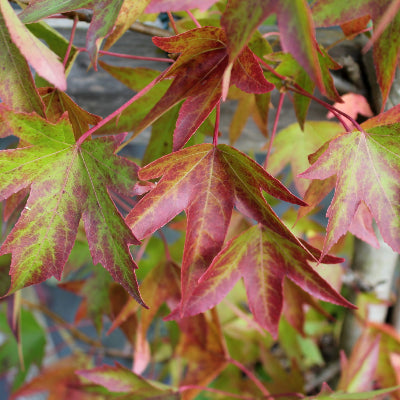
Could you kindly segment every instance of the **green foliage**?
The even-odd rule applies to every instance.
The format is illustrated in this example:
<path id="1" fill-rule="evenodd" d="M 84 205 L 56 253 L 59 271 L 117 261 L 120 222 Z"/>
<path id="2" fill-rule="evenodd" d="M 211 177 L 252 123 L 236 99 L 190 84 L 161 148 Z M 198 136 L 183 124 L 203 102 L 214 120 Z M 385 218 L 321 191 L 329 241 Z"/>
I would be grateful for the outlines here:
<path id="1" fill-rule="evenodd" d="M 373 23 L 372 44 L 377 80 L 385 105 L 398 63 L 400 14 L 398 1 L 362 0 L 219 0 L 97 0 L 35 0 L 19 2 L 23 9 L 18 15 L 7 0 L 0 0 L 0 138 L 17 137 L 18 143 L 0 151 L 1 246 L 0 250 L 1 294 L 4 300 L 0 322 L 0 371 L 12 381 L 13 399 L 46 391 L 51 399 L 155 399 L 173 400 L 291 398 L 356 400 L 384 396 L 400 400 L 400 337 L 388 325 L 367 323 L 365 304 L 379 301 L 371 293 L 358 298 L 362 334 L 349 358 L 341 356 L 337 388 L 320 383 L 314 372 L 332 362 L 323 347 L 324 337 L 337 342 L 345 308 L 355 308 L 340 294 L 344 264 L 352 251 L 342 238 L 349 232 L 376 246 L 378 242 L 372 227 L 374 219 L 384 240 L 399 253 L 400 105 L 358 124 L 357 113 L 371 117 L 365 99 L 352 93 L 340 97 L 331 72 L 342 68 L 316 38 L 315 26 L 341 25 L 345 40 L 365 34 L 370 19 Z M 79 52 L 87 51 L 95 71 L 98 66 L 137 94 L 104 119 L 85 110 L 65 93 L 68 75 Z M 161 60 L 170 66 L 161 72 L 148 68 L 121 67 L 98 59 L 138 20 L 153 12 L 169 13 L 171 30 L 153 38 L 153 44 L 170 56 Z M 39 290 L 38 303 L 28 299 L 25 288 L 53 278 L 63 281 L 58 285 L 81 298 L 72 326 L 48 309 Z M 35 308 L 53 320 L 74 354 L 44 367 L 47 333 L 31 312 Z M 260 131 L 260 150 L 266 137 L 268 152 L 263 166 L 234 146 L 251 115 Z M 147 128 L 152 132 L 140 166 L 118 153 Z M 235 100 L 239 104 L 229 125 L 229 145 L 220 142 L 222 102 Z M 309 214 L 334 187 L 335 193 L 327 214 L 329 221 L 326 231 Z M 71 38 L 64 38 L 45 21 L 55 15 L 74 18 Z M 291 98 L 298 123 L 276 132 L 285 97 Z M 109 348 L 101 341 L 106 330 L 119 330 L 126 340 L 124 350 Z M 311 103 L 320 103 L 338 122 L 306 120 Z M 78 18 L 89 20 L 85 48 L 79 49 L 72 44 Z M 276 178 L 290 164 L 292 173 L 281 180 L 297 190 L 304 202 Z M 99 338 L 89 337 L 76 327 L 88 320 Z M 279 216 L 272 207 L 287 201 L 296 207 Z M 276 21 L 276 31 L 263 35 L 257 30 L 268 21 Z M 276 89 L 280 93 L 273 124 L 268 119 Z M 115 366 L 104 364 L 92 354 L 116 358 Z M 91 347 L 85 356 L 78 341 Z M 118 363 L 127 357 L 129 369 Z M 173 21 L 171 11 L 182 19 Z"/>

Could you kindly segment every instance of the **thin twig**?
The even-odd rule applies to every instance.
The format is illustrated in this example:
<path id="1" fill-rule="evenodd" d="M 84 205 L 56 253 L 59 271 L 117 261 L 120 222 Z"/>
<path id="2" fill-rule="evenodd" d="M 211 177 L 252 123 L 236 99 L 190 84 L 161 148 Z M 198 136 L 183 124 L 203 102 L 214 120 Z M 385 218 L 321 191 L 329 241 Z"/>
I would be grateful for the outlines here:
<path id="1" fill-rule="evenodd" d="M 71 32 L 70 38 L 66 53 L 64 58 L 63 63 L 65 69 L 69 58 L 73 43 L 75 35 L 78 19 L 79 18 L 75 17 L 74 22 L 72 27 Z"/>
<path id="2" fill-rule="evenodd" d="M 282 107 L 285 96 L 285 92 L 281 92 L 280 95 L 279 101 L 276 113 L 272 132 L 269 143 L 268 148 L 268 149 L 264 164 L 264 168 L 267 169 L 267 166 L 270 155 L 272 148 L 272 147 L 276 133 Z"/>
<path id="3" fill-rule="evenodd" d="M 175 21 L 171 12 L 168 11 L 167 14 L 169 18 L 171 26 L 177 36 L 179 33 L 179 32 L 176 25 Z"/>
<path id="4" fill-rule="evenodd" d="M 228 362 L 234 365 L 242 371 L 259 389 L 267 399 L 272 399 L 274 398 L 269 392 L 267 389 L 257 377 L 248 369 L 243 364 L 236 360 L 231 358 L 228 358 Z"/>
<path id="5" fill-rule="evenodd" d="M 202 27 L 198 20 L 195 18 L 193 14 L 190 10 L 186 10 L 186 12 L 188 15 L 192 20 L 195 24 L 197 28 L 201 28 Z"/>

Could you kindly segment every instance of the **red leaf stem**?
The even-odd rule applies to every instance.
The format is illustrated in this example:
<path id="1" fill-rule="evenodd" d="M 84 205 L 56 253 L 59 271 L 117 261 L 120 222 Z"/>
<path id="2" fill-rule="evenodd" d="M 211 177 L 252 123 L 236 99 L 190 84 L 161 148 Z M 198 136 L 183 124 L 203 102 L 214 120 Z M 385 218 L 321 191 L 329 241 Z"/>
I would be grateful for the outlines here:
<path id="1" fill-rule="evenodd" d="M 220 101 L 219 101 L 216 106 L 216 117 L 214 133 L 213 138 L 213 145 L 216 146 L 217 146 L 218 142 L 219 129 L 220 119 Z"/>
<path id="2" fill-rule="evenodd" d="M 201 28 L 202 27 L 201 25 L 190 10 L 186 10 L 186 11 L 188 15 L 192 20 L 195 24 L 197 28 Z"/>
<path id="3" fill-rule="evenodd" d="M 127 108 L 134 102 L 143 96 L 155 86 L 155 84 L 159 82 L 162 79 L 163 75 L 162 73 L 159 77 L 151 82 L 144 88 L 116 110 L 98 123 L 98 124 L 94 126 L 83 134 L 76 143 L 78 147 L 92 134 L 97 130 L 106 124 L 121 113 Z M 123 146 L 122 144 L 116 151 L 116 152 L 120 151 Z"/>
<path id="4" fill-rule="evenodd" d="M 119 58 L 138 60 L 150 61 L 171 63 L 175 62 L 175 60 L 168 58 L 150 57 L 125 54 L 118 53 L 106 51 L 104 50 L 99 50 L 99 54 L 103 55 L 107 55 Z M 81 52 L 87 52 L 87 48 L 79 48 L 78 50 Z"/>
<path id="5" fill-rule="evenodd" d="M 326 102 L 318 98 L 304 90 L 301 86 L 294 82 L 290 82 L 286 87 L 287 89 L 297 93 L 305 96 L 315 101 L 323 106 L 328 110 L 332 112 L 338 119 L 342 125 L 343 125 L 347 132 L 349 132 L 349 128 L 348 126 L 339 115 L 344 117 L 350 121 L 359 131 L 365 133 L 362 127 L 349 115 Z M 267 69 L 277 77 L 285 82 L 289 80 L 284 76 L 276 72 L 274 68 L 267 64 L 264 60 L 257 56 L 256 56 L 260 63 Z"/>
<path id="6" fill-rule="evenodd" d="M 167 14 L 169 18 L 171 26 L 173 29 L 176 35 L 180 34 L 179 33 L 179 32 L 176 25 L 175 21 L 171 12 L 169 11 L 168 10 Z"/>
<path id="7" fill-rule="evenodd" d="M 63 62 L 63 64 L 64 68 L 65 68 L 71 51 L 75 34 L 78 21 L 79 20 L 77 16 L 75 16 L 72 28 L 71 27 L 71 32 L 70 39 L 65 56 Z"/>
<path id="8" fill-rule="evenodd" d="M 265 386 L 262 383 L 248 368 L 238 361 L 234 359 L 230 358 L 226 361 L 234 365 L 242 371 L 260 390 L 267 399 L 272 399 L 274 398 L 269 392 Z"/>
<path id="9" fill-rule="evenodd" d="M 280 95 L 279 101 L 275 117 L 273 128 L 268 147 L 268 149 L 264 165 L 264 168 L 267 169 L 267 166 L 272 147 L 276 133 L 277 128 L 280 115 L 282 108 L 283 103 L 285 96 L 285 92 L 281 92 Z"/>

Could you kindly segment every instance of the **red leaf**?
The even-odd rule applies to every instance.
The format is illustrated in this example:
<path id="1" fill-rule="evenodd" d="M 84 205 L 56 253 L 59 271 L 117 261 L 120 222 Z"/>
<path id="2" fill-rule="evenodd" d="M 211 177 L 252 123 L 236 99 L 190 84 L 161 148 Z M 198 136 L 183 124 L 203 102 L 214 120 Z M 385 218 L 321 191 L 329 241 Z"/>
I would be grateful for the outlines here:
<path id="1" fill-rule="evenodd" d="M 135 131 L 135 135 L 151 124 L 164 113 L 183 100 L 185 100 L 181 108 L 174 135 L 174 150 L 180 149 L 190 138 L 208 116 L 221 99 L 222 95 L 222 81 L 228 65 L 229 58 L 226 46 L 226 37 L 223 28 L 205 27 L 191 30 L 179 35 L 167 38 L 157 37 L 153 38 L 154 43 L 165 51 L 172 53 L 181 53 L 176 62 L 163 73 L 160 79 L 174 79 L 166 93 L 139 125 Z M 233 84 L 245 92 L 258 93 L 264 93 L 273 89 L 273 85 L 265 80 L 262 70 L 250 49 L 246 46 L 233 64 L 229 84 Z"/>
<path id="2" fill-rule="evenodd" d="M 185 309 L 185 315 L 192 315 L 203 312 L 219 303 L 232 288 L 239 278 L 243 277 L 246 288 L 250 309 L 258 323 L 275 337 L 277 337 L 279 320 L 282 309 L 282 290 L 283 280 L 285 275 L 305 291 L 322 300 L 348 307 L 354 307 L 334 290 L 308 263 L 318 257 L 319 251 L 309 245 L 305 248 L 296 238 L 288 233 L 284 236 L 260 224 L 251 228 L 227 244 L 214 260 L 210 267 L 200 279 Z M 331 263 L 336 263 L 342 260 L 328 255 L 322 262 Z"/>
<path id="3" fill-rule="evenodd" d="M 261 189 L 280 199 L 302 205 L 304 203 L 293 195 L 277 180 L 268 174 L 265 170 L 244 154 L 226 145 L 213 146 L 209 143 L 190 147 L 163 157 L 157 160 L 140 170 L 140 178 L 146 180 L 162 177 L 154 189 L 145 196 L 127 216 L 126 221 L 136 237 L 143 238 L 160 228 L 182 211 L 186 212 L 188 221 L 182 266 L 182 291 L 181 312 L 183 313 L 187 301 L 190 297 L 199 279 L 223 245 L 234 205 L 243 213 L 258 221 L 269 225 L 272 230 L 285 234 L 287 229 L 276 216 L 261 194 Z"/>

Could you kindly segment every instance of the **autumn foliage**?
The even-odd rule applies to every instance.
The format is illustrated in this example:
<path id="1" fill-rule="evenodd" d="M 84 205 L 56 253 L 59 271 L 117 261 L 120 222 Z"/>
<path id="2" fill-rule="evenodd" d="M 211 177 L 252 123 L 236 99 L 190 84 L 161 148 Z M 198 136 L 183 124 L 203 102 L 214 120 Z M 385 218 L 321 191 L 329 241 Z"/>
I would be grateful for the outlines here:
<path id="1" fill-rule="evenodd" d="M 396 252 L 400 252 L 400 106 L 385 108 L 397 68 L 400 41 L 400 2 L 395 0 L 125 0 L 33 0 L 19 2 L 20 12 L 7 0 L 0 0 L 0 140 L 19 138 L 0 152 L 1 247 L 0 252 L 2 311 L 0 330 L 5 338 L 0 350 L 3 374 L 13 368 L 12 399 L 46 391 L 51 399 L 293 399 L 368 399 L 381 395 L 400 400 L 400 336 L 390 325 L 368 323 L 363 307 L 358 309 L 341 294 L 341 278 L 351 259 L 352 234 L 376 247 L 374 220 L 382 238 Z M 316 39 L 316 27 L 341 26 L 341 42 L 362 36 L 371 52 L 381 96 L 381 112 L 373 116 L 364 96 L 339 92 L 331 74 L 342 67 Z M 105 118 L 89 113 L 67 95 L 69 73 L 79 52 L 88 52 L 93 69 L 101 68 L 136 92 L 131 99 Z M 60 281 L 59 286 L 82 297 L 73 325 L 66 330 L 66 342 L 73 342 L 72 354 L 47 366 L 45 354 L 46 333 L 32 312 L 38 309 L 64 331 L 63 321 L 43 303 L 29 300 L 25 290 L 53 277 Z M 153 38 L 167 67 L 161 73 L 150 68 L 117 67 L 100 58 L 137 21 L 154 20 L 160 12 L 169 14 L 169 30 Z M 338 337 L 345 312 L 355 312 L 363 329 L 351 355 L 339 354 Z M 259 128 L 259 151 L 264 151 L 262 164 L 234 146 L 250 116 Z M 145 131 L 152 131 L 142 161 L 119 153 Z M 276 132 L 284 98 L 291 99 L 298 123 Z M 221 103 L 234 100 L 238 103 L 227 140 L 221 126 Z M 101 336 L 117 330 L 124 335 L 129 354 L 102 345 Z M 71 37 L 64 38 L 45 21 L 54 17 L 71 19 Z M 326 228 L 313 219 L 321 201 L 332 191 Z M 85 49 L 74 47 L 75 28 L 80 17 L 88 23 Z M 335 374 L 319 382 L 318 373 L 337 361 L 337 386 L 326 384 Z M 319 121 L 307 121 L 311 101 L 326 108 Z M 336 352 L 332 360 L 324 356 L 321 342 L 329 336 Z M 88 337 L 78 329 L 83 321 L 90 321 L 100 338 Z M 360 304 L 380 301 L 370 293 L 366 300 L 360 292 Z M 40 369 L 30 381 L 26 375 L 34 364 Z M 85 353 L 75 346 L 80 340 L 91 346 Z M 275 31 L 265 33 L 264 24 L 274 25 Z M 117 362 L 102 360 L 103 354 Z M 327 112 L 336 122 L 326 121 Z"/>

